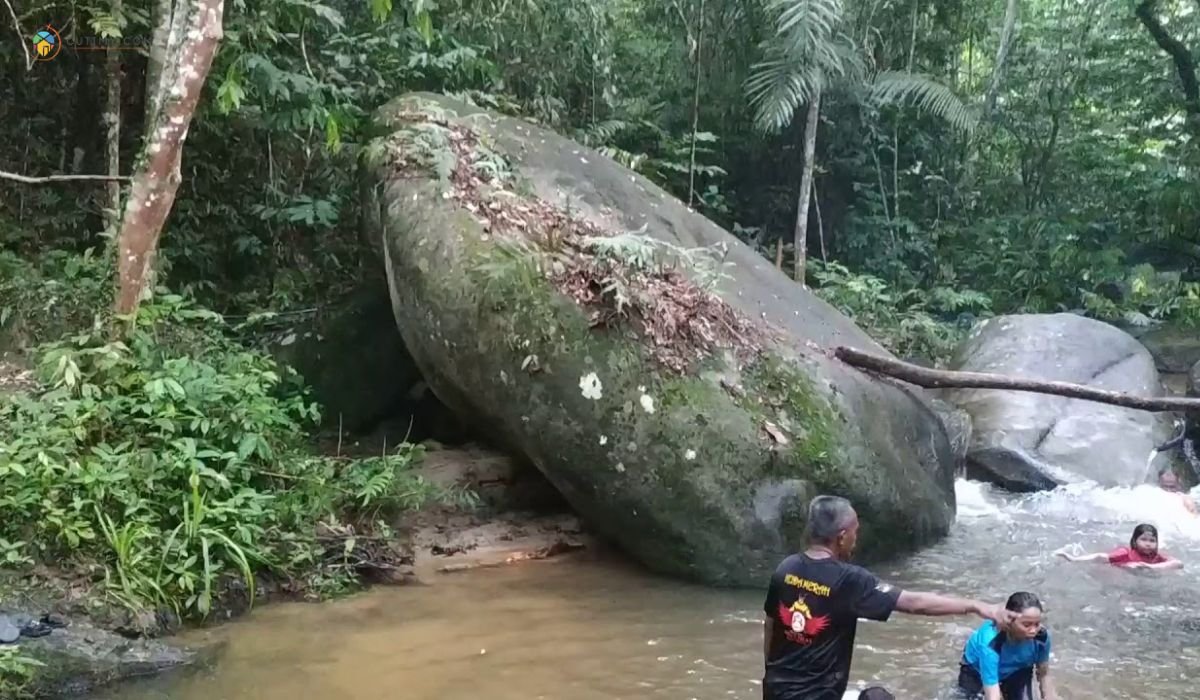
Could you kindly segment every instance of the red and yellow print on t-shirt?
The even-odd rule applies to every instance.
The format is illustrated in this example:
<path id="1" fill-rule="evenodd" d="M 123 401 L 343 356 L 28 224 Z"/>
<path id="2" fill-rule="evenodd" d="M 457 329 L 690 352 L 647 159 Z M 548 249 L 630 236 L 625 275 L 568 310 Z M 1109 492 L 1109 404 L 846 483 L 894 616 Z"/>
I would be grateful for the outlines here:
<path id="1" fill-rule="evenodd" d="M 779 608 L 779 615 L 784 627 L 784 636 L 791 642 L 802 645 L 809 645 L 829 624 L 829 615 L 814 616 L 802 596 L 789 608 L 780 603 Z"/>

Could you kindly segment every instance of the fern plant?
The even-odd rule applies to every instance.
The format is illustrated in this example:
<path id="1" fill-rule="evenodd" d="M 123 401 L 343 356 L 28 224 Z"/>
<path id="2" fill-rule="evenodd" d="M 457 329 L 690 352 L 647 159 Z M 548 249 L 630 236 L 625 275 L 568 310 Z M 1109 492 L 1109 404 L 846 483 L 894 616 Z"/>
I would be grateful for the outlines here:
<path id="1" fill-rule="evenodd" d="M 625 267 L 654 274 L 662 274 L 682 266 L 688 270 L 694 284 L 710 292 L 720 281 L 730 277 L 723 271 L 728 264 L 723 261 L 729 250 L 723 242 L 703 248 L 686 248 L 645 235 L 646 225 L 638 229 L 613 236 L 588 236 L 583 239 L 583 245 L 601 259 L 617 261 Z"/>

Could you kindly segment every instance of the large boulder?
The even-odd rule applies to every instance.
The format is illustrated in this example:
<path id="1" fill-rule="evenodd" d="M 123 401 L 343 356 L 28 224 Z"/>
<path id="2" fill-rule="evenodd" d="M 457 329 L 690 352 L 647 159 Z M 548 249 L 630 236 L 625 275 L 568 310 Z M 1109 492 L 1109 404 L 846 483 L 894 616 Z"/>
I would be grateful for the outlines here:
<path id="1" fill-rule="evenodd" d="M 861 553 L 866 561 L 907 551 L 945 535 L 954 516 L 953 457 L 942 422 L 914 390 L 866 376 L 829 358 L 823 350 L 839 344 L 886 353 L 848 319 L 786 277 L 748 247 L 638 174 L 583 146 L 534 125 L 478 109 L 446 97 L 421 94 L 393 100 L 375 116 L 382 133 L 365 150 L 362 188 L 366 227 L 382 242 L 397 326 L 429 385 L 446 405 L 495 434 L 536 466 L 598 533 L 656 571 L 714 584 L 761 585 L 778 560 L 798 546 L 808 499 L 821 492 L 845 495 L 857 504 L 862 523 Z M 705 287 L 712 279 L 695 248 L 723 247 L 726 278 Z"/>
<path id="2" fill-rule="evenodd" d="M 1066 482 L 1090 480 L 1107 485 L 1133 485 L 1150 480 L 1175 457 L 1161 454 L 1151 466 L 1146 463 L 1154 448 L 1172 438 L 1173 416 L 1118 407 L 1101 403 L 1028 392 L 968 389 L 944 391 L 943 397 L 966 410 L 972 417 L 973 435 L 967 456 L 968 474 L 1016 491 L 1045 490 Z M 1163 391 L 1152 355 L 1134 338 L 1111 325 L 1072 313 L 1001 316 L 976 325 L 951 362 L 952 369 L 993 373 L 1033 379 L 1064 381 L 1142 396 L 1161 396 Z"/>

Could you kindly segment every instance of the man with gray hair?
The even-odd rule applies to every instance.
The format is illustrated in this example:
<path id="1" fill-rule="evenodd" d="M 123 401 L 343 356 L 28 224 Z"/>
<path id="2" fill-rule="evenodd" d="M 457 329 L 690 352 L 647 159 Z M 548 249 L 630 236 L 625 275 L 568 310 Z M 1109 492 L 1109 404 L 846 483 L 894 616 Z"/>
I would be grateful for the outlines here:
<path id="1" fill-rule="evenodd" d="M 882 582 L 865 569 L 849 563 L 855 549 L 859 524 L 857 514 L 848 499 L 822 494 L 811 501 L 808 516 L 808 549 L 783 560 L 770 580 L 764 608 L 766 617 L 764 635 L 765 674 L 763 684 L 763 700 L 841 700 L 848 684 L 858 618 L 886 621 L 894 610 L 920 615 L 935 616 L 975 614 L 1003 625 L 1014 615 L 1002 606 L 930 593 L 904 591 Z"/>

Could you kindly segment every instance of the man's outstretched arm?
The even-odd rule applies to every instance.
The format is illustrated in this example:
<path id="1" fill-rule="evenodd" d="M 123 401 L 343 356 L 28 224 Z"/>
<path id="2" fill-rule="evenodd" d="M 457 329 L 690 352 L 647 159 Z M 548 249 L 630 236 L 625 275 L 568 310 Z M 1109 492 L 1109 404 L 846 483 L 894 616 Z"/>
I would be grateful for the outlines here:
<path id="1" fill-rule="evenodd" d="M 1008 624 L 1017 614 L 1000 606 L 985 603 L 981 601 L 940 595 L 926 592 L 902 591 L 896 603 L 896 609 L 906 613 L 927 616 L 941 616 L 974 614 L 1001 624 Z"/>

